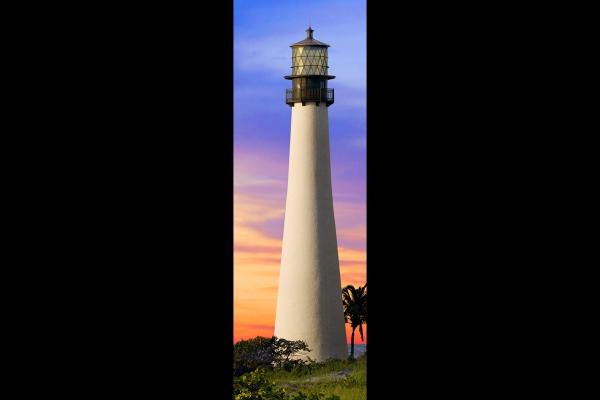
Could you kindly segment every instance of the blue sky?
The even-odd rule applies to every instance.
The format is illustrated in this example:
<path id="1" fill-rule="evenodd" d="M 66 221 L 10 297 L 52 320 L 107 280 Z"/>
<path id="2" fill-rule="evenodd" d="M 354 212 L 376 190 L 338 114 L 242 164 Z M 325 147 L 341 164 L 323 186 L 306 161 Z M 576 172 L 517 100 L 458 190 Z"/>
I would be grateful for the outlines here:
<path id="1" fill-rule="evenodd" d="M 288 45 L 303 39 L 309 22 L 315 31 L 314 37 L 331 45 L 329 52 L 330 73 L 337 77 L 329 83 L 336 91 L 336 102 L 330 109 L 330 132 L 332 144 L 332 163 L 353 159 L 358 162 L 365 159 L 366 119 L 366 2 L 349 0 L 339 1 L 277 1 L 235 0 L 234 5 L 234 127 L 236 147 L 253 148 L 257 150 L 275 147 L 279 155 L 286 156 L 289 139 L 290 110 L 284 101 L 284 93 L 291 83 L 282 77 L 290 73 L 291 59 L 291 49 Z M 353 174 L 364 175 L 359 171 L 353 169 Z M 343 173 L 344 167 L 337 172 Z"/>
<path id="2" fill-rule="evenodd" d="M 234 0 L 234 326 L 236 338 L 270 334 L 274 320 L 275 302 L 287 183 L 291 114 L 291 109 L 285 102 L 285 89 L 291 87 L 291 82 L 282 78 L 291 72 L 291 44 L 304 39 L 309 22 L 314 30 L 314 38 L 329 44 L 329 74 L 337 76 L 327 84 L 335 90 L 335 102 L 329 109 L 332 182 L 342 284 L 364 285 L 366 270 L 366 1 L 346 0 L 342 1 Z"/>

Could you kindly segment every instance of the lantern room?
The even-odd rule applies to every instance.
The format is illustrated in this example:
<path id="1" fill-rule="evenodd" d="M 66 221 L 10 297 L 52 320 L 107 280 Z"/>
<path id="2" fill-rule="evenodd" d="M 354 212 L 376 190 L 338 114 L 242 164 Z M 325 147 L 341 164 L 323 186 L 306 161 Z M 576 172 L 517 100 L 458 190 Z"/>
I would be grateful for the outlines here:
<path id="1" fill-rule="evenodd" d="M 317 106 L 323 101 L 328 106 L 332 104 L 334 99 L 334 90 L 327 87 L 327 81 L 336 77 L 328 74 L 328 49 L 329 45 L 314 39 L 313 34 L 314 30 L 310 27 L 306 30 L 307 36 L 305 39 L 290 46 L 292 49 L 292 74 L 285 76 L 285 79 L 292 80 L 292 88 L 286 90 L 286 103 L 291 106 L 300 101 L 304 106 L 306 102 L 316 102 Z"/>

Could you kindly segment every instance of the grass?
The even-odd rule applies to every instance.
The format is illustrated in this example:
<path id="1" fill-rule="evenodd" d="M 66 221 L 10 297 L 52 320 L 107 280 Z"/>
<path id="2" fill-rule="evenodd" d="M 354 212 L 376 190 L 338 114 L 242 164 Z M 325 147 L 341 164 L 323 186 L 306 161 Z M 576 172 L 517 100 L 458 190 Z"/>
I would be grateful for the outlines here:
<path id="1" fill-rule="evenodd" d="M 301 391 L 308 394 L 317 393 L 321 393 L 327 395 L 335 394 L 343 400 L 366 400 L 366 355 L 364 355 L 354 361 L 344 360 L 331 360 L 327 362 L 315 364 L 295 369 L 291 371 L 279 370 L 268 372 L 268 376 L 275 381 L 277 386 L 284 388 L 291 393 Z"/>

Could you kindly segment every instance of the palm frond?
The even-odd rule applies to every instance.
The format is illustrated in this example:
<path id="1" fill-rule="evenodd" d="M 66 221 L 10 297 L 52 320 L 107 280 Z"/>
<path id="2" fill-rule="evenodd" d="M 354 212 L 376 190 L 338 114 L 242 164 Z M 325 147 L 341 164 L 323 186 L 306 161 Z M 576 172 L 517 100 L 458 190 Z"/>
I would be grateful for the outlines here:
<path id="1" fill-rule="evenodd" d="M 357 288 L 352 285 L 348 285 L 342 289 L 342 295 L 343 309 L 346 323 L 350 323 L 353 329 L 358 327 L 361 334 L 361 338 L 363 337 L 362 330 L 362 324 L 367 322 L 367 284 L 360 286 Z"/>

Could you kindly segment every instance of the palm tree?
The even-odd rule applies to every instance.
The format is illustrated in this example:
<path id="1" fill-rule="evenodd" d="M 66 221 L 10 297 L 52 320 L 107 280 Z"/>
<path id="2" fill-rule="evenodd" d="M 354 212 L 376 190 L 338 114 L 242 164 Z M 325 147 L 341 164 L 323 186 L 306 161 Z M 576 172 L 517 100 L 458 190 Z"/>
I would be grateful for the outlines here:
<path id="1" fill-rule="evenodd" d="M 352 329 L 351 344 L 351 353 L 350 358 L 354 359 L 354 336 L 356 328 L 358 327 L 361 338 L 364 341 L 362 325 L 367 323 L 367 283 L 362 287 L 355 288 L 353 285 L 349 285 L 342 289 L 343 307 L 346 322 L 351 324 Z"/>

